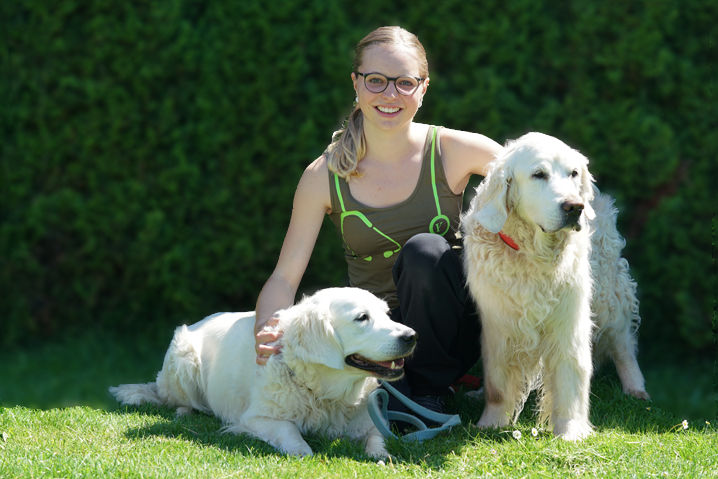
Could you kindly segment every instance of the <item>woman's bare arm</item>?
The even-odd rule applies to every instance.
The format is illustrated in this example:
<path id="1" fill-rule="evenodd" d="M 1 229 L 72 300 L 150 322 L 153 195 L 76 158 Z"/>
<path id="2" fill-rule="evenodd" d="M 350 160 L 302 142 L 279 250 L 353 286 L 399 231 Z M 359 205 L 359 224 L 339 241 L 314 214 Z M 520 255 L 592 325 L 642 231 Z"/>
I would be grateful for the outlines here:
<path id="1" fill-rule="evenodd" d="M 483 135 L 457 130 L 445 129 L 441 132 L 441 152 L 447 180 L 453 191 L 457 194 L 464 190 L 471 175 L 475 174 L 485 176 L 487 165 L 497 157 L 504 149 L 500 144 Z"/>
<path id="2" fill-rule="evenodd" d="M 282 333 L 264 330 L 265 326 L 276 325 L 275 313 L 279 310 L 288 308 L 293 304 L 297 289 L 311 256 L 325 214 L 331 210 L 331 204 L 326 163 L 322 156 L 306 169 L 299 183 L 295 194 L 291 219 L 275 270 L 265 284 L 257 300 L 255 327 L 257 359 L 257 364 L 265 364 L 270 355 L 278 352 L 278 348 L 265 344 L 277 340 Z"/>

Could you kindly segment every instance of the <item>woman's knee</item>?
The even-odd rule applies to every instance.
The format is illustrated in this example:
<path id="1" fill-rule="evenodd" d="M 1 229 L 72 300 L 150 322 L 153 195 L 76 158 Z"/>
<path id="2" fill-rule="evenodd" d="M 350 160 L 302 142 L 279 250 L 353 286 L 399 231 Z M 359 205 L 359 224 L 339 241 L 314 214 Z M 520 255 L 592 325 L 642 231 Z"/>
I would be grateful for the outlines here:
<path id="1" fill-rule="evenodd" d="M 410 238 L 406 243 L 402 249 L 402 255 L 405 256 L 404 261 L 408 263 L 426 263 L 434 266 L 445 254 L 452 252 L 451 246 L 445 238 L 436 234 L 428 233 L 421 233 Z"/>
<path id="2" fill-rule="evenodd" d="M 456 254 L 446 239 L 441 236 L 430 233 L 423 233 L 414 236 L 407 241 L 403 248 L 394 266 L 395 273 L 405 273 L 409 272 L 412 275 L 419 275 L 435 273 L 437 269 L 448 268 L 454 269 L 460 266 L 460 262 Z"/>

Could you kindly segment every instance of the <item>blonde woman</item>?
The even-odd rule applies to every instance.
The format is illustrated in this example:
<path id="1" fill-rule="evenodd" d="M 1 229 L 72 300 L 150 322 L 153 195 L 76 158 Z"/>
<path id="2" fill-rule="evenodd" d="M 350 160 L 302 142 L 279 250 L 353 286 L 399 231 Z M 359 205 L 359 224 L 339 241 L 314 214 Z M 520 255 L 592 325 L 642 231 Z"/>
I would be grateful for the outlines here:
<path id="1" fill-rule="evenodd" d="M 324 215 L 328 214 L 342 235 L 351 286 L 367 289 L 389 303 L 392 319 L 413 328 L 419 334 L 416 354 L 405 365 L 405 376 L 397 387 L 420 404 L 439 413 L 444 411 L 443 397 L 452 383 L 463 375 L 480 357 L 478 317 L 467 293 L 458 251 L 460 243 L 456 235 L 464 190 L 472 174 L 483 175 L 487 164 L 503 149 L 499 144 L 482 135 L 416 123 L 412 121 L 429 87 L 428 63 L 424 49 L 416 36 L 399 27 L 382 27 L 372 32 L 357 45 L 351 77 L 356 94 L 355 107 L 344 130 L 335 133 L 326 152 L 307 167 L 297 187 L 291 219 L 276 268 L 262 289 L 256 307 L 257 364 L 264 364 L 277 348 L 266 344 L 278 340 L 279 334 L 265 327 L 276 324 L 274 313 L 291 305 L 311 255 Z"/>

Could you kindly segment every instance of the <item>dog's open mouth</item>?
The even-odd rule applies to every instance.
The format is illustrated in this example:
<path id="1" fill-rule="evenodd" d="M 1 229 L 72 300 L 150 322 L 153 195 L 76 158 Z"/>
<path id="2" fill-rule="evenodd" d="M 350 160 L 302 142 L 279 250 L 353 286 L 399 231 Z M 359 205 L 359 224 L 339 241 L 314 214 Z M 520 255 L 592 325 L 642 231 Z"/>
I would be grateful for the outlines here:
<path id="1" fill-rule="evenodd" d="M 385 379 L 395 379 L 403 376 L 404 358 L 397 358 L 393 360 L 377 362 L 356 354 L 345 357 L 345 362 L 350 366 L 373 373 Z"/>

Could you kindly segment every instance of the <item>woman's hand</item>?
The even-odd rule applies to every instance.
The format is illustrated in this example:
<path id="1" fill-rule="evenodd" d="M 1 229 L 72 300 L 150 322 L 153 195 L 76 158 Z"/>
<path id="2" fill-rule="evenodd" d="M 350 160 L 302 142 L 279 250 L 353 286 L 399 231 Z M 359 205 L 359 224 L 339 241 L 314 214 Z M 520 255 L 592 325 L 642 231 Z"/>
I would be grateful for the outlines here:
<path id="1" fill-rule="evenodd" d="M 278 354 L 281 350 L 280 346 L 267 344 L 270 343 L 275 343 L 282 335 L 282 331 L 277 331 L 273 328 L 278 324 L 278 318 L 272 317 L 270 320 L 266 322 L 256 335 L 255 338 L 256 343 L 255 348 L 257 353 L 256 362 L 259 365 L 265 365 L 272 354 Z"/>

